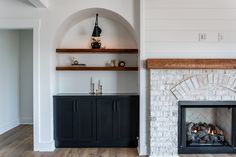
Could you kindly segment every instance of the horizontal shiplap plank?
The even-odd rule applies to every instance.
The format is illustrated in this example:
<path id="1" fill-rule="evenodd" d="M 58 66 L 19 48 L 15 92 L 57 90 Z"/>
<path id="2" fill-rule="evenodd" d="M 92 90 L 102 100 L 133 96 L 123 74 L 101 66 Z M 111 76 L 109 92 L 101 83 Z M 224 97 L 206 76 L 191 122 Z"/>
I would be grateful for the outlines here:
<path id="1" fill-rule="evenodd" d="M 222 42 L 220 43 L 232 42 L 236 43 L 236 31 L 206 31 L 202 30 L 196 31 L 167 31 L 161 30 L 163 31 L 158 31 L 152 30 L 154 31 L 146 31 L 145 40 L 147 42 L 152 42 L 156 43 L 161 42 L 202 42 Z M 205 34 L 205 39 L 201 39 L 200 35 L 202 34 Z"/>
<path id="2" fill-rule="evenodd" d="M 160 43 L 146 42 L 145 49 L 146 57 L 153 57 L 150 55 L 156 55 L 159 57 L 174 57 L 172 58 L 179 57 L 206 57 L 221 57 L 223 58 L 232 57 L 236 58 L 236 47 L 231 43 L 221 43 L 223 44 L 217 43 Z"/>
<path id="3" fill-rule="evenodd" d="M 146 10 L 147 9 L 156 8 L 156 9 L 161 8 L 227 8 L 236 8 L 236 1 L 234 0 L 145 0 L 144 2 Z"/>
<path id="4" fill-rule="evenodd" d="M 188 31 L 189 32 L 175 31 L 146 31 L 145 40 L 147 42 L 197 42 L 198 40 L 198 32 Z"/>
<path id="5" fill-rule="evenodd" d="M 191 9 L 187 8 L 183 9 L 179 8 L 174 8 L 168 9 L 169 8 L 162 9 L 164 8 L 159 9 L 157 6 L 157 8 L 147 9 L 145 11 L 145 18 L 148 19 L 170 19 L 183 19 L 187 20 L 192 19 L 190 20 L 197 19 L 195 20 L 203 19 L 207 19 L 212 20 L 216 19 L 221 20 L 219 19 L 228 20 L 236 20 L 236 9 Z"/>
<path id="6" fill-rule="evenodd" d="M 154 19 L 156 20 L 146 19 L 145 22 L 145 30 L 206 30 L 204 31 L 211 30 L 225 30 L 232 31 L 236 30 L 236 20 L 195 20 L 172 20 L 160 20 Z"/>

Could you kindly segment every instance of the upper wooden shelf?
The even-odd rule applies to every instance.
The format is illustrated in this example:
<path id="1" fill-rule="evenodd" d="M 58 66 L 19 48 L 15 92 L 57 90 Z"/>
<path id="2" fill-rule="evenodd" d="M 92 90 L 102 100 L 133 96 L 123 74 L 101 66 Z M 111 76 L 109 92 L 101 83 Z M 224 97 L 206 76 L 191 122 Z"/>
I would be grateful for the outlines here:
<path id="1" fill-rule="evenodd" d="M 81 49 L 73 48 L 75 49 L 67 48 L 60 48 L 56 49 L 56 52 L 59 53 L 102 53 L 100 54 L 105 53 L 116 53 L 131 54 L 136 54 L 138 53 L 138 49 Z"/>

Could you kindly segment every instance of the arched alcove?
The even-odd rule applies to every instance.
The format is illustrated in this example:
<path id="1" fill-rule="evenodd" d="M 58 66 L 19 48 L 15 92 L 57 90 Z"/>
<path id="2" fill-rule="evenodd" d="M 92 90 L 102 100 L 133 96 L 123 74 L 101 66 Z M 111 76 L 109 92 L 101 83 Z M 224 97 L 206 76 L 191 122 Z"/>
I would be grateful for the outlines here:
<path id="1" fill-rule="evenodd" d="M 90 42 L 95 20 L 96 13 L 99 13 L 99 27 L 101 27 L 102 31 L 101 37 L 102 47 L 111 48 L 138 49 L 138 38 L 134 29 L 128 21 L 117 13 L 110 10 L 99 8 L 90 8 L 88 9 L 82 10 L 75 13 L 68 17 L 61 25 L 57 31 L 54 42 L 55 48 L 90 48 Z M 107 93 L 138 93 L 138 75 L 137 71 L 91 71 L 58 71 L 56 77 L 56 88 L 58 93 L 87 93 L 90 89 L 90 80 L 91 76 L 96 84 L 100 79 L 103 86 L 103 91 Z M 66 53 L 66 54 L 57 54 L 57 66 L 71 66 L 71 57 L 74 56 L 78 57 L 80 63 L 84 63 L 88 66 L 97 67 L 103 67 L 112 60 L 121 60 L 126 62 L 126 66 L 135 67 L 138 65 L 138 54 L 132 54 L 88 54 L 74 53 L 72 54 Z"/>
<path id="2" fill-rule="evenodd" d="M 95 14 L 98 13 L 99 15 L 99 25 L 103 31 L 101 35 L 105 47 L 118 46 L 114 48 L 128 48 L 127 40 L 130 44 L 129 48 L 137 48 L 138 38 L 136 33 L 134 29 L 128 21 L 123 17 L 117 13 L 113 11 L 107 9 L 99 8 L 89 8 L 77 12 L 68 17 L 62 24 L 57 31 L 55 38 L 55 46 L 58 47 L 66 46 L 65 42 L 69 39 L 73 32 L 74 37 L 71 37 L 75 41 L 67 46 L 69 46 L 73 46 L 77 39 L 78 45 L 76 46 L 82 46 L 88 48 L 91 35 L 93 30 L 95 18 Z M 108 44 L 106 43 L 113 42 L 113 44 Z M 114 44 L 118 42 L 119 39 L 119 44 Z"/>

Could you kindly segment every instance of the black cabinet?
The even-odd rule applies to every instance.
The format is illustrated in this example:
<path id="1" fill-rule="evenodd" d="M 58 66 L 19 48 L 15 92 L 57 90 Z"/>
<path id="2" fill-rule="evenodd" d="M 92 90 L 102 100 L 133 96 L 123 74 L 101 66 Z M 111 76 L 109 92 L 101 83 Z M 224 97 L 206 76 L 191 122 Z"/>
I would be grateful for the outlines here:
<path id="1" fill-rule="evenodd" d="M 139 98 L 137 95 L 133 96 L 117 96 L 54 96 L 54 136 L 56 147 L 135 147 L 138 145 L 139 123 Z"/>
<path id="2" fill-rule="evenodd" d="M 56 147 L 68 147 L 83 146 L 87 146 L 87 144 L 90 144 L 97 145 L 91 142 L 96 141 L 96 98 L 94 97 L 55 97 L 54 100 L 54 137 L 56 145 Z"/>

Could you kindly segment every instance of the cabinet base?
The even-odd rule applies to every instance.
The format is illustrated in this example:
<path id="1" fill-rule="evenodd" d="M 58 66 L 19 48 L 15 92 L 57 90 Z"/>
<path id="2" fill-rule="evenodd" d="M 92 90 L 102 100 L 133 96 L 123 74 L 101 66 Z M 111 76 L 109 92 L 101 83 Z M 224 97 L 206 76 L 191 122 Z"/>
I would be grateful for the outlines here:
<path id="1" fill-rule="evenodd" d="M 99 147 L 123 147 L 136 148 L 138 146 L 138 142 L 136 141 L 128 141 L 130 142 L 125 141 L 105 142 L 86 142 L 67 140 L 55 140 L 55 147 L 58 148 L 85 148 L 85 147 L 87 148 L 92 147 L 90 148 Z"/>

